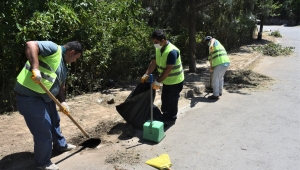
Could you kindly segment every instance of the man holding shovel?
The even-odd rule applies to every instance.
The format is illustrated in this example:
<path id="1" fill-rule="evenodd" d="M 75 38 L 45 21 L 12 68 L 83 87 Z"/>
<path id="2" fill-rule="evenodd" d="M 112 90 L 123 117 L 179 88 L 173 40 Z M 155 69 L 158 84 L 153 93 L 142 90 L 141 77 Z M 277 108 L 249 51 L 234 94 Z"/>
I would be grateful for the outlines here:
<path id="1" fill-rule="evenodd" d="M 28 60 L 17 78 L 17 82 L 15 86 L 16 96 L 16 102 L 18 110 L 24 117 L 26 123 L 34 138 L 34 148 L 35 164 L 38 169 L 56 170 L 59 169 L 50 159 L 52 154 L 52 149 L 57 152 L 62 152 L 74 149 L 76 146 L 69 144 L 61 133 L 60 124 L 60 117 L 56 109 L 56 105 L 54 102 L 39 85 L 42 82 L 46 87 L 61 103 L 68 111 L 69 108 L 65 101 L 65 83 L 68 71 L 67 64 L 74 62 L 82 55 L 82 45 L 76 41 L 69 42 L 62 46 L 60 46 L 50 41 L 28 41 L 25 46 L 25 54 Z"/>
<path id="2" fill-rule="evenodd" d="M 211 99 L 218 100 L 219 98 L 222 94 L 224 83 L 224 75 L 228 68 L 230 64 L 230 61 L 226 51 L 222 44 L 217 40 L 216 39 L 211 37 L 212 36 L 205 36 L 202 41 L 204 44 L 209 46 L 209 55 L 208 59 L 210 63 L 210 74 L 212 74 L 211 78 L 211 82 L 213 90 L 213 95 L 212 95 L 207 98 Z"/>
<path id="3" fill-rule="evenodd" d="M 156 50 L 156 57 L 151 62 L 145 74 L 142 76 L 141 81 L 143 83 L 148 79 L 150 74 L 157 68 L 158 72 L 159 72 L 159 76 L 153 84 L 153 89 L 158 90 L 163 83 L 161 98 L 162 103 L 161 108 L 162 113 L 163 111 L 163 121 L 166 126 L 174 125 L 177 118 L 178 106 L 178 102 L 180 95 L 180 93 L 183 87 L 184 75 L 183 69 L 181 61 L 180 50 L 174 45 L 167 40 L 165 33 L 161 30 L 154 30 L 151 36 L 154 46 Z"/>

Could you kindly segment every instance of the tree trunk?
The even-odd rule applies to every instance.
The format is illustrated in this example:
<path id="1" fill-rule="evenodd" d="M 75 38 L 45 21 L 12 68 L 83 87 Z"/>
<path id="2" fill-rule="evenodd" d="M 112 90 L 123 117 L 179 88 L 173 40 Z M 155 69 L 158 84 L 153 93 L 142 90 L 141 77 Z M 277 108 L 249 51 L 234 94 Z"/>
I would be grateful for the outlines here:
<path id="1" fill-rule="evenodd" d="M 189 19 L 188 17 L 189 25 L 189 50 L 188 54 L 189 64 L 189 72 L 196 72 L 196 55 L 195 57 L 196 49 L 196 32 L 195 21 L 196 7 L 195 0 L 190 0 L 189 13 Z"/>
<path id="2" fill-rule="evenodd" d="M 258 38 L 256 39 L 261 40 L 262 39 L 263 25 L 264 21 L 264 17 L 262 14 L 260 24 L 260 29 L 258 34 Z"/>

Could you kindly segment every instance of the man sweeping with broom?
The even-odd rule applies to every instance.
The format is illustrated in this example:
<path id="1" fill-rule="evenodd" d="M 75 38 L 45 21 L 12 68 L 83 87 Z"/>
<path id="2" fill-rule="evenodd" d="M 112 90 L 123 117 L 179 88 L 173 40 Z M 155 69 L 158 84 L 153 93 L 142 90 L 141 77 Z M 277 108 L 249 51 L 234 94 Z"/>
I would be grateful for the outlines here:
<path id="1" fill-rule="evenodd" d="M 211 79 L 211 83 L 213 90 L 213 95 L 212 95 L 207 98 L 211 99 L 218 100 L 220 95 L 222 97 L 222 93 L 224 84 L 224 75 L 228 68 L 230 64 L 230 61 L 226 51 L 222 44 L 217 40 L 216 39 L 211 37 L 212 36 L 207 36 L 203 38 L 202 43 L 209 46 L 209 55 L 208 59 L 210 62 L 210 71 L 212 75 Z"/>

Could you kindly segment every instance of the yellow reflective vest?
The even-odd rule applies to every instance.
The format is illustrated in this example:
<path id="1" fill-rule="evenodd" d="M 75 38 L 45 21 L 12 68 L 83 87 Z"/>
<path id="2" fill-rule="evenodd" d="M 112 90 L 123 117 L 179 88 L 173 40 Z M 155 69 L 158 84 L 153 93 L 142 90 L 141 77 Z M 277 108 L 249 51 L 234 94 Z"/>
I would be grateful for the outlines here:
<path id="1" fill-rule="evenodd" d="M 211 60 L 210 56 L 211 57 L 212 55 L 212 67 L 214 67 L 221 64 L 228 62 L 230 62 L 230 60 L 225 49 L 221 43 L 219 41 L 217 46 L 213 46 L 213 50 L 210 54 L 208 58 L 208 60 Z"/>
<path id="2" fill-rule="evenodd" d="M 58 46 L 58 51 L 53 54 L 49 56 L 45 57 L 40 56 L 38 57 L 39 63 L 39 68 L 42 77 L 41 82 L 45 85 L 48 90 L 50 90 L 50 89 L 54 83 L 57 76 L 55 72 L 58 68 L 60 64 L 61 60 L 62 54 L 61 46 Z M 30 61 L 27 61 L 24 67 L 19 74 L 17 78 L 18 83 L 38 93 L 45 93 L 45 91 L 37 84 L 31 79 L 32 74 L 31 70 L 31 66 L 29 62 Z"/>
<path id="3" fill-rule="evenodd" d="M 166 67 L 167 58 L 170 51 L 174 50 L 178 51 L 179 55 L 176 61 L 176 62 L 167 78 L 166 77 L 163 81 L 162 80 L 163 84 L 170 85 L 181 83 L 184 79 L 184 74 L 182 65 L 181 61 L 180 50 L 172 44 L 170 42 L 166 47 L 162 54 L 160 51 L 160 49 L 156 49 L 156 62 L 158 71 L 160 76 Z"/>

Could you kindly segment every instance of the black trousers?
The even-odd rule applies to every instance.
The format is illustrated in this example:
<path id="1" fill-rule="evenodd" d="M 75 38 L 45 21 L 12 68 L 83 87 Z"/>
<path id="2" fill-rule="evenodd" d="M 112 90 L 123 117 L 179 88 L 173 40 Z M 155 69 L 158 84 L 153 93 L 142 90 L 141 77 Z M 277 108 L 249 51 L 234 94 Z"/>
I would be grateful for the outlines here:
<path id="1" fill-rule="evenodd" d="M 183 82 L 180 83 L 172 85 L 166 85 L 164 84 L 163 86 L 161 98 L 162 103 L 161 108 L 162 113 L 163 111 L 163 121 L 174 120 L 178 119 L 177 118 L 178 106 L 178 102 L 180 95 L 181 90 L 182 92 L 183 86 Z"/>

